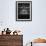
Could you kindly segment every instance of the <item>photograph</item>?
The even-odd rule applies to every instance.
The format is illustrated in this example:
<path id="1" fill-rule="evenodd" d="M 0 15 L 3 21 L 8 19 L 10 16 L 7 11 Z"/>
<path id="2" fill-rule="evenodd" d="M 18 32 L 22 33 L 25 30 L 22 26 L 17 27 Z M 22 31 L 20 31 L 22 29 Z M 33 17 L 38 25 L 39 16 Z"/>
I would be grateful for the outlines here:
<path id="1" fill-rule="evenodd" d="M 16 21 L 32 21 L 32 1 L 16 1 Z"/>
<path id="2" fill-rule="evenodd" d="M 46 0 L 0 0 L 0 46 L 46 46 Z"/>

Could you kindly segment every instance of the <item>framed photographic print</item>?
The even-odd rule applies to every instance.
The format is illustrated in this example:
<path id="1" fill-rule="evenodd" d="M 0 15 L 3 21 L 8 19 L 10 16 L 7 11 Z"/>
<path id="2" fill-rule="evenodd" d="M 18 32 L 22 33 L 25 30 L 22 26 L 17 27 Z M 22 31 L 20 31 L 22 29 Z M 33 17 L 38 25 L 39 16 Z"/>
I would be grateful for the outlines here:
<path id="1" fill-rule="evenodd" d="M 16 1 L 16 21 L 32 21 L 32 1 Z"/>
<path id="2" fill-rule="evenodd" d="M 46 43 L 32 43 L 32 46 L 46 46 Z"/>

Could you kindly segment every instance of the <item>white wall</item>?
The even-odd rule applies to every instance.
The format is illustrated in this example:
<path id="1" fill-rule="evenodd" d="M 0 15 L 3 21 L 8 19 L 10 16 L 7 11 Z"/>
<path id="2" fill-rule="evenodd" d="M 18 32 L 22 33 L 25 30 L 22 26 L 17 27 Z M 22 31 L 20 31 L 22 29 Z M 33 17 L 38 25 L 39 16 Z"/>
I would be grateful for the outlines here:
<path id="1" fill-rule="evenodd" d="M 0 30 L 4 28 L 9 27 L 12 31 L 16 29 L 20 29 L 23 33 L 23 36 L 24 40 L 23 38 L 25 44 L 26 42 L 31 40 L 37 37 L 46 37 L 46 0 L 42 1 L 44 0 L 32 0 L 32 23 L 31 21 L 27 22 L 20 22 L 16 21 L 16 11 L 15 13 L 16 7 L 15 8 L 16 4 L 16 1 L 14 0 L 0 0 Z"/>

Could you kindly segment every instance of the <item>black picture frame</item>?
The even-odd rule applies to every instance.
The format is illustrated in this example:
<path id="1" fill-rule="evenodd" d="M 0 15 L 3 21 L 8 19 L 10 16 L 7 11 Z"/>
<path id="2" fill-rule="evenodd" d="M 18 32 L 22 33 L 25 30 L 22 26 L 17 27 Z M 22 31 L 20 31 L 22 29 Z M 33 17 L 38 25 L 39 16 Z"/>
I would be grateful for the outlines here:
<path id="1" fill-rule="evenodd" d="M 16 21 L 32 21 L 32 1 L 16 1 Z"/>

